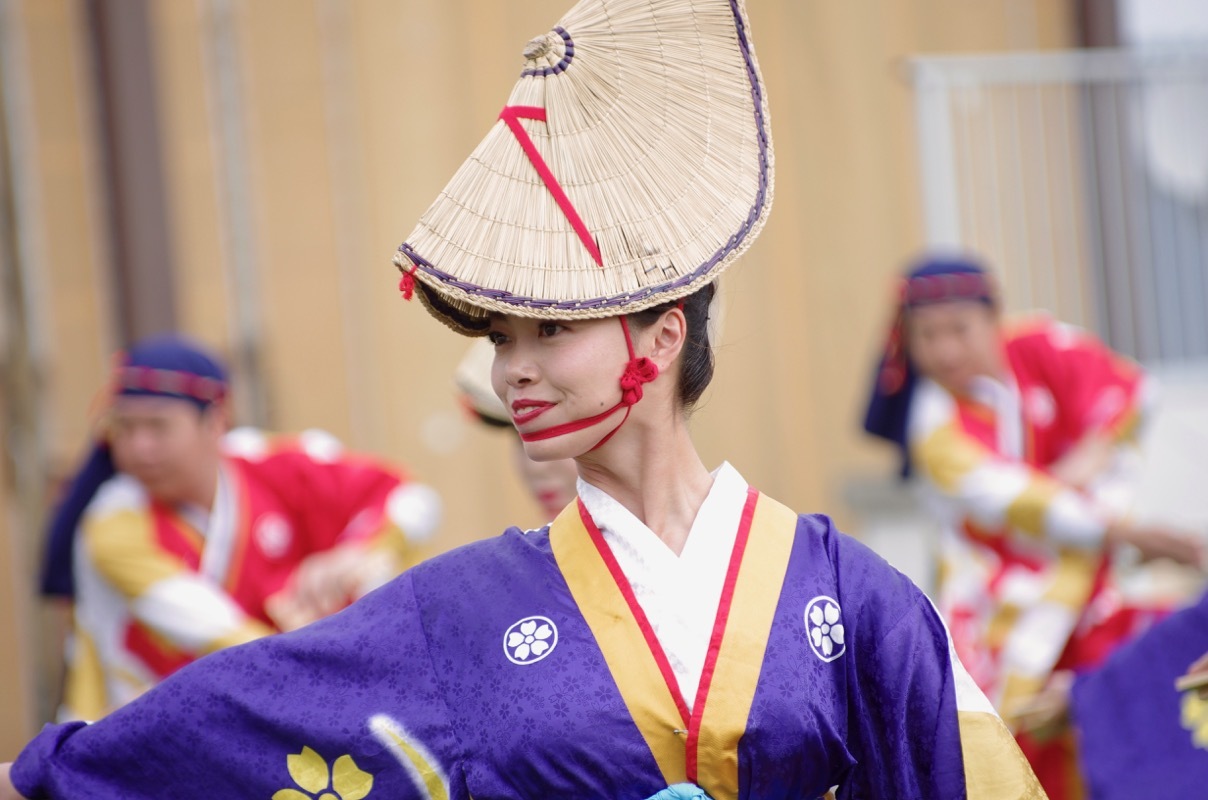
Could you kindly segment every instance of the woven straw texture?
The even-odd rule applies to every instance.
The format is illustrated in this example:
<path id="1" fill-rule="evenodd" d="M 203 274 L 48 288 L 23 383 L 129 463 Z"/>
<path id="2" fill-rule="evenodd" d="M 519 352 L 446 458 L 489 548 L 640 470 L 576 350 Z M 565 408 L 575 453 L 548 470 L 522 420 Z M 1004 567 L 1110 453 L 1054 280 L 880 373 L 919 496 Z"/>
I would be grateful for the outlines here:
<path id="1" fill-rule="evenodd" d="M 585 0 L 571 9 L 553 30 L 524 47 L 525 67 L 503 114 L 434 202 L 396 255 L 395 264 L 413 276 L 424 304 L 452 328 L 470 335 L 485 333 L 490 312 L 554 319 L 595 318 L 628 313 L 686 296 L 718 276 L 757 236 L 772 206 L 773 158 L 768 108 L 741 0 Z"/>

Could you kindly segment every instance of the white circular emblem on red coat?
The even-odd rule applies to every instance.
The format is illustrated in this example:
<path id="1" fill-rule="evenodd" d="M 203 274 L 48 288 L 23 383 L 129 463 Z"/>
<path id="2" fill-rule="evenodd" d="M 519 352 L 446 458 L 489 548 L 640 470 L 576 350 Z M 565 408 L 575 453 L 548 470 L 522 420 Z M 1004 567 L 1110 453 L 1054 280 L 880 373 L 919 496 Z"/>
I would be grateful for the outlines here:
<path id="1" fill-rule="evenodd" d="M 254 537 L 258 547 L 265 556 L 271 559 L 279 559 L 286 555 L 290 548 L 293 538 L 293 533 L 289 522 L 279 515 L 274 513 L 262 515 L 257 521 L 254 533 Z"/>
<path id="2" fill-rule="evenodd" d="M 843 655 L 846 649 L 846 631 L 842 622 L 840 605 L 834 599 L 827 596 L 817 596 L 806 605 L 804 617 L 810 645 L 817 656 L 824 662 L 831 662 Z"/>
<path id="3" fill-rule="evenodd" d="M 1108 425 L 1121 416 L 1128 404 L 1129 398 L 1124 388 L 1120 386 L 1108 386 L 1098 395 L 1088 415 L 1088 424 L 1092 427 L 1100 427 Z"/>
<path id="4" fill-rule="evenodd" d="M 1056 418 L 1056 403 L 1050 391 L 1046 387 L 1034 386 L 1026 390 L 1024 397 L 1025 412 L 1029 420 L 1034 424 L 1041 427 L 1047 427 L 1053 424 Z"/>

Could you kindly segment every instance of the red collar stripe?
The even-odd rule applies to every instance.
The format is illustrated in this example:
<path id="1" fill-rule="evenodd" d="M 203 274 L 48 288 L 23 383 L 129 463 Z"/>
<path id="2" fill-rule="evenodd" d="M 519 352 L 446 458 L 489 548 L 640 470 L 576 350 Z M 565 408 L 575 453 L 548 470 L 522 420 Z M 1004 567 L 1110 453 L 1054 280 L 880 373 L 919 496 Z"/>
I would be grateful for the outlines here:
<path id="1" fill-rule="evenodd" d="M 698 778 L 698 753 L 702 719 L 732 605 L 736 583 L 749 536 L 759 492 L 750 486 L 742 513 L 721 596 L 691 718 L 689 726 L 686 747 L 686 771 L 691 781 L 696 782 Z"/>
<path id="2" fill-rule="evenodd" d="M 668 659 L 645 613 L 633 592 L 632 587 L 599 529 L 581 499 L 577 499 L 579 513 L 593 543 L 607 567 L 610 574 L 626 601 L 632 614 L 639 626 L 669 690 L 674 700 L 685 725 L 689 724 L 691 716 Z"/>
<path id="3" fill-rule="evenodd" d="M 759 493 L 753 488 L 749 488 L 729 563 L 694 706 L 689 710 L 669 661 L 647 617 L 614 555 L 581 499 L 577 501 L 581 518 L 595 546 L 639 626 L 666 684 L 687 727 L 686 752 L 686 771 L 689 781 L 696 782 L 698 770 L 698 747 L 702 720 L 726 627 L 742 560 L 748 540 Z"/>

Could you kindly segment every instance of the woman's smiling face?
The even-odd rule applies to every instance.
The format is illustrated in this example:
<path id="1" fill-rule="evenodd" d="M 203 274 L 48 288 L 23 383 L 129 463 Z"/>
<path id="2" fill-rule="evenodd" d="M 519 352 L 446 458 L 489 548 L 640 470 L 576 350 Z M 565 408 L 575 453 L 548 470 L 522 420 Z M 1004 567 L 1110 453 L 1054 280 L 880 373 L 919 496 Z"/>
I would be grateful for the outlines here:
<path id="1" fill-rule="evenodd" d="M 492 387 L 512 416 L 514 425 L 522 436 L 598 415 L 617 405 L 620 398 L 619 379 L 629 358 L 624 338 L 617 319 L 554 321 L 499 315 L 492 317 L 489 337 L 496 348 L 492 371 Z M 588 451 L 619 422 L 624 409 L 587 428 L 546 439 L 524 442 L 526 452 L 535 462 L 577 457 Z"/>

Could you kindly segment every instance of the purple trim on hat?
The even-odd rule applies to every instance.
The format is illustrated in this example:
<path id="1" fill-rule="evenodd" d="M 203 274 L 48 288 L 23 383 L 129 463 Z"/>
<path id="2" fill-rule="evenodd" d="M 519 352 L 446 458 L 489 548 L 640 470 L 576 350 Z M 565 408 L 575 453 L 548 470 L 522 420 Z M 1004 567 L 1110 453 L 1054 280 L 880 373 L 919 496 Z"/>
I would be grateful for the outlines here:
<path id="1" fill-rule="evenodd" d="M 556 26 L 553 31 L 561 36 L 565 43 L 564 54 L 561 60 L 552 67 L 544 67 L 537 69 L 529 69 L 522 71 L 521 76 L 535 76 L 546 77 L 558 74 L 568 68 L 573 59 L 575 50 L 573 41 L 569 33 L 560 26 Z"/>
<path id="2" fill-rule="evenodd" d="M 655 295 L 672 291 L 696 281 L 723 260 L 743 242 L 761 216 L 766 201 L 769 177 L 768 150 L 768 135 L 763 110 L 762 91 L 750 49 L 749 39 L 736 0 L 730 0 L 740 47 L 745 61 L 750 82 L 759 142 L 760 176 L 757 196 L 747 218 L 733 235 L 716 251 L 712 257 L 690 273 L 669 282 L 643 288 L 635 292 L 584 300 L 563 301 L 533 298 L 501 290 L 490 289 L 460 280 L 440 269 L 422 257 L 406 241 L 398 248 L 418 269 L 447 286 L 461 290 L 470 295 L 525 308 L 563 310 L 601 309 L 626 305 Z"/>

